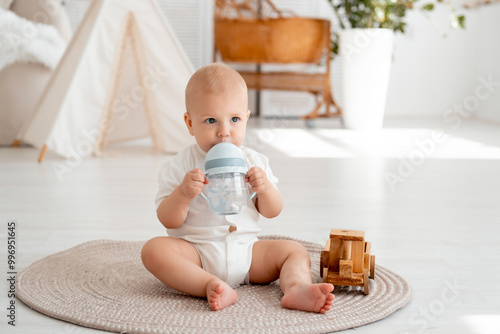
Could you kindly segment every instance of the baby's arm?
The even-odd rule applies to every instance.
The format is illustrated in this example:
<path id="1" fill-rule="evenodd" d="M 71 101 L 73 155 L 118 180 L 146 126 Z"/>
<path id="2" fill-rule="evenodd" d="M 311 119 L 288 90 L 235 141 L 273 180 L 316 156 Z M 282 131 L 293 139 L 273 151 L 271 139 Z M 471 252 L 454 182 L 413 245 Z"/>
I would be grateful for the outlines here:
<path id="1" fill-rule="evenodd" d="M 261 215 L 267 218 L 273 218 L 279 215 L 283 207 L 283 198 L 279 191 L 269 180 L 264 170 L 258 167 L 253 167 L 247 172 L 246 179 L 249 182 L 252 188 L 258 195 L 255 205 Z"/>
<path id="2" fill-rule="evenodd" d="M 157 216 L 161 223 L 167 228 L 179 228 L 185 221 L 189 208 L 190 201 L 195 197 L 200 194 L 206 184 L 208 183 L 202 170 L 200 169 L 195 169 L 188 172 L 185 176 L 181 184 L 168 196 L 161 202 L 157 210 Z"/>

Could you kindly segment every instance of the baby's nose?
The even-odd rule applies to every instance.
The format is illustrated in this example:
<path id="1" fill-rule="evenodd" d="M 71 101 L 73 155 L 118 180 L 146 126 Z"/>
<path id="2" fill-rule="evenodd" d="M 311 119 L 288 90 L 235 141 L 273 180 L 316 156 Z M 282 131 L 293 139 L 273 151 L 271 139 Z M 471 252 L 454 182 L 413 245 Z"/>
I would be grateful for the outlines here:
<path id="1" fill-rule="evenodd" d="M 221 124 L 219 127 L 218 132 L 218 136 L 223 137 L 229 136 L 230 132 L 229 131 L 229 126 L 225 125 L 226 124 Z"/>

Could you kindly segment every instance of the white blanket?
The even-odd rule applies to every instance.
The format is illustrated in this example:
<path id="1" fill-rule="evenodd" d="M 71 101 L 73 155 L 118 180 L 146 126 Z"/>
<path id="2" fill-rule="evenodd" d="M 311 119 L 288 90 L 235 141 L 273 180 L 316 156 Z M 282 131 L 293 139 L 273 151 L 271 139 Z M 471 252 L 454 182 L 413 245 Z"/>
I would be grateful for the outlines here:
<path id="1" fill-rule="evenodd" d="M 51 69 L 55 68 L 66 47 L 66 43 L 60 36 L 56 28 L 50 25 L 35 23 L 20 17 L 11 11 L 0 8 L 0 71 L 4 68 L 16 62 L 29 62 L 40 63 Z"/>

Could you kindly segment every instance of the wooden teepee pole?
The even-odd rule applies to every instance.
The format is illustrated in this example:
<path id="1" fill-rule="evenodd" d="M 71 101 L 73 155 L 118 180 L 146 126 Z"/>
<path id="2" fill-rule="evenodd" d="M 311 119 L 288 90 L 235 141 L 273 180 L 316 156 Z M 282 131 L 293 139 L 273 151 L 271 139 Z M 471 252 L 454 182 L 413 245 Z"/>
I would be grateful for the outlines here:
<path id="1" fill-rule="evenodd" d="M 165 151 L 163 136 L 160 126 L 159 114 L 152 91 L 146 88 L 145 77 L 146 79 L 146 62 L 145 47 L 144 47 L 135 17 L 132 13 L 129 13 L 130 17 L 130 35 L 133 53 L 136 66 L 137 76 L 140 83 L 144 98 L 142 102 L 143 106 L 148 122 L 150 132 L 153 142 L 154 149 Z"/>
<path id="2" fill-rule="evenodd" d="M 126 43 L 126 35 L 129 23 L 129 17 L 128 15 L 125 24 L 123 25 L 118 38 L 118 42 L 117 51 L 111 75 L 110 85 L 108 88 L 107 99 L 103 113 L 103 121 L 99 124 L 109 125 L 112 121 L 113 109 L 114 103 L 117 97 L 119 89 L 119 85 L 123 72 L 123 66 Z M 101 153 L 105 144 L 109 127 L 107 127 L 102 129 L 102 135 L 96 144 L 96 152 Z"/>
<path id="3" fill-rule="evenodd" d="M 41 163 L 45 155 L 47 149 L 47 145 L 44 145 L 42 148 L 42 149 L 38 158 L 38 162 Z"/>

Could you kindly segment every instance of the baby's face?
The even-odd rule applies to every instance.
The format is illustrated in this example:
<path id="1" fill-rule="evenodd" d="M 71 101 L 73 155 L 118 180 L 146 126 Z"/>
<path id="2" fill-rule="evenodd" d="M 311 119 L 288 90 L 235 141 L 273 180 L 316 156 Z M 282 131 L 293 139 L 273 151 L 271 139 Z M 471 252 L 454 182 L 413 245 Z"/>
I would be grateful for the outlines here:
<path id="1" fill-rule="evenodd" d="M 222 142 L 228 142 L 240 147 L 243 143 L 245 137 L 247 121 L 250 113 L 247 108 L 248 102 L 246 92 L 242 92 L 238 89 L 231 89 L 225 92 L 217 93 L 198 92 L 192 97 L 192 101 L 190 109 L 185 115 L 185 121 L 191 135 L 193 135 L 201 149 L 207 152 L 215 145 Z"/>

